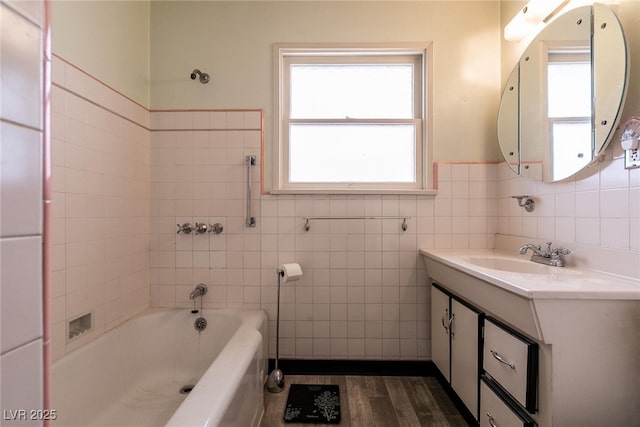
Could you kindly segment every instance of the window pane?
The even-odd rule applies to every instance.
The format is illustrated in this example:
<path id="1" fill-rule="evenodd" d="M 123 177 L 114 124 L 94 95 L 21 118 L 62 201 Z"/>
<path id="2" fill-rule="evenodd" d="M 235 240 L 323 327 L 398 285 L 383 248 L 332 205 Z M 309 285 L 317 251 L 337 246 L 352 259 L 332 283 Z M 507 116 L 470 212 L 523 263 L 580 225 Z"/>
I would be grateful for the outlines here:
<path id="1" fill-rule="evenodd" d="M 291 124 L 290 129 L 289 159 L 290 169 L 290 182 L 299 183 L 340 183 L 355 182 L 359 183 L 378 182 L 411 183 L 416 181 L 416 163 L 415 126 L 411 124 L 389 125 L 352 124 L 324 125 Z"/>
<path id="2" fill-rule="evenodd" d="M 548 111 L 549 117 L 591 117 L 591 70 L 590 63 L 566 63 L 557 62 L 548 64 Z"/>
<path id="3" fill-rule="evenodd" d="M 413 118 L 413 64 L 391 64 L 389 65 L 292 65 L 290 69 L 291 98 L 290 118 Z"/>
<path id="4" fill-rule="evenodd" d="M 591 135 L 591 122 L 572 122 L 570 123 L 552 123 L 553 153 L 553 179 L 557 180 L 565 178 L 573 174 L 592 161 Z M 565 159 L 562 161 L 555 161 L 555 159 Z"/>

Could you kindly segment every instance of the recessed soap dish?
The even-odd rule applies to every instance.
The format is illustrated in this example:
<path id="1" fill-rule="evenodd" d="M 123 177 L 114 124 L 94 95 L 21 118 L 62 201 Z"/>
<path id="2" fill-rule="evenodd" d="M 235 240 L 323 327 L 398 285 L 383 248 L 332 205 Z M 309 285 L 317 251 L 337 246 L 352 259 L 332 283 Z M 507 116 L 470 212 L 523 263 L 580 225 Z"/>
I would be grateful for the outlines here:
<path id="1" fill-rule="evenodd" d="M 88 313 L 80 316 L 68 322 L 68 340 L 70 341 L 76 339 L 81 336 L 92 330 L 92 312 Z"/>

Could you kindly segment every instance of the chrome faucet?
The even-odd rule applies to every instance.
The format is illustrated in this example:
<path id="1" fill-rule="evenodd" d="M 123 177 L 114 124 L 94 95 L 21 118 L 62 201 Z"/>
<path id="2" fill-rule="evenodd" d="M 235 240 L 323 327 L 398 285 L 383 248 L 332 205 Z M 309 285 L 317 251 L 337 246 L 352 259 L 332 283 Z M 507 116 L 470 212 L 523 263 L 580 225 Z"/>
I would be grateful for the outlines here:
<path id="1" fill-rule="evenodd" d="M 198 297 L 202 297 L 206 294 L 208 290 L 206 285 L 204 284 L 198 284 L 194 290 L 190 293 L 189 298 L 190 299 L 192 300 Z"/>
<path id="2" fill-rule="evenodd" d="M 564 267 L 564 261 L 560 255 L 567 255 L 571 253 L 570 249 L 562 248 L 552 248 L 552 242 L 547 242 L 547 248 L 543 252 L 540 245 L 530 244 L 526 244 L 519 248 L 519 253 L 523 255 L 530 249 L 533 253 L 531 261 L 555 267 Z"/>

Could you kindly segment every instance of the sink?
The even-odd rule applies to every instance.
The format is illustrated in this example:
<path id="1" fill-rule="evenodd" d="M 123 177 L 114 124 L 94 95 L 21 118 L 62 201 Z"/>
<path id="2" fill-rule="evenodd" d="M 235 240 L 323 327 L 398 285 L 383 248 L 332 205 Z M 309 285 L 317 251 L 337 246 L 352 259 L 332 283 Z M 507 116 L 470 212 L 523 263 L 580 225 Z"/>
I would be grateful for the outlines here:
<path id="1" fill-rule="evenodd" d="M 528 260 L 522 260 L 487 256 L 487 257 L 474 256 L 474 257 L 467 257 L 468 262 L 480 267 L 508 272 L 526 274 L 536 274 L 547 275 L 553 272 L 556 272 L 556 269 L 563 269 L 559 267 L 551 267 L 540 264 L 534 263 Z"/>

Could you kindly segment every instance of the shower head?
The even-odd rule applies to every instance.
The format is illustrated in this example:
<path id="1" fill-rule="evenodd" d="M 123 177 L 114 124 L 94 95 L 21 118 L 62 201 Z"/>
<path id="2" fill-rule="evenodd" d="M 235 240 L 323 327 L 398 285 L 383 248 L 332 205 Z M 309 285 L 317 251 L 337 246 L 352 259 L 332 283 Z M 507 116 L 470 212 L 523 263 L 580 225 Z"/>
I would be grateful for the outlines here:
<path id="1" fill-rule="evenodd" d="M 209 82 L 210 78 L 209 74 L 201 72 L 199 69 L 194 69 L 190 76 L 192 80 L 195 80 L 199 75 L 199 79 L 201 83 L 205 84 Z"/>

